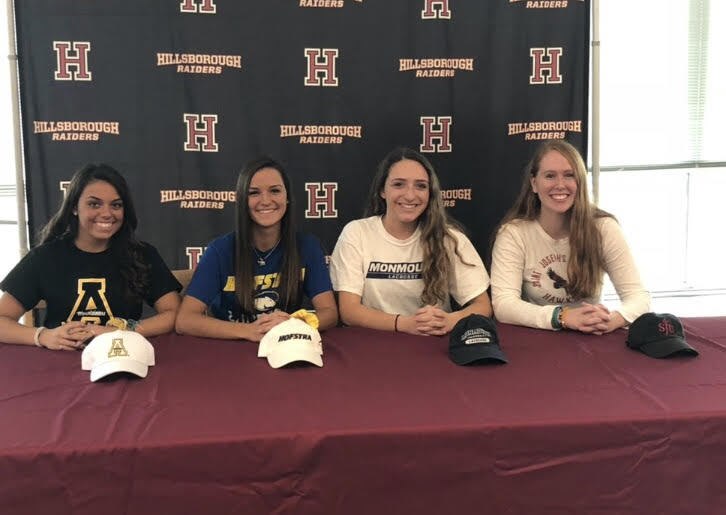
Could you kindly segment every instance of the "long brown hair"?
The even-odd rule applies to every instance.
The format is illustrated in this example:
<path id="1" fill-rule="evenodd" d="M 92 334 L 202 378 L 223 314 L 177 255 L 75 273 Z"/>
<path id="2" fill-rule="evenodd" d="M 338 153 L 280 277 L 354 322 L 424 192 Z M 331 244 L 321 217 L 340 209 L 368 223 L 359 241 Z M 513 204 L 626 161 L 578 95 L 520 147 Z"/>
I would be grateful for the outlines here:
<path id="1" fill-rule="evenodd" d="M 262 157 L 248 163 L 240 172 L 236 188 L 236 201 L 237 205 L 236 218 L 235 292 L 244 317 L 250 317 L 255 313 L 254 302 L 255 285 L 254 274 L 254 262 L 253 222 L 249 214 L 248 203 L 249 190 L 252 178 L 262 168 L 271 168 L 278 171 L 283 181 L 287 196 L 287 209 L 281 221 L 280 246 L 283 254 L 277 281 L 279 282 L 279 301 L 277 307 L 285 311 L 296 310 L 301 302 L 301 261 L 297 241 L 295 218 L 295 203 L 289 178 L 280 163 L 268 157 Z"/>
<path id="2" fill-rule="evenodd" d="M 443 206 L 439 181 L 432 165 L 424 156 L 413 150 L 401 147 L 390 152 L 379 164 L 370 189 L 365 216 L 386 215 L 386 201 L 381 196 L 391 168 L 398 162 L 404 160 L 412 160 L 418 162 L 426 171 L 429 181 L 429 200 L 425 210 L 418 219 L 418 225 L 421 230 L 421 240 L 423 248 L 423 257 L 422 270 L 424 287 L 421 297 L 422 305 L 434 304 L 447 301 L 449 294 L 448 276 L 452 266 L 447 248 L 452 249 L 458 258 L 466 265 L 475 266 L 464 261 L 459 251 L 456 239 L 451 230 L 453 228 L 460 229 L 456 223 L 449 218 Z"/>
<path id="3" fill-rule="evenodd" d="M 128 185 L 122 175 L 114 168 L 106 164 L 97 164 L 91 163 L 76 171 L 71 179 L 68 191 L 60 208 L 43 228 L 40 235 L 40 243 L 43 244 L 58 240 L 69 239 L 72 243 L 78 235 L 79 227 L 78 216 L 72 213 L 77 209 L 79 200 L 86 186 L 93 182 L 106 182 L 116 190 L 123 204 L 123 221 L 121 227 L 111 238 L 109 244 L 109 251 L 118 264 L 118 268 L 123 280 L 123 294 L 126 299 L 135 302 L 142 302 L 150 282 L 150 265 L 144 262 L 141 243 L 136 238 L 137 216 Z"/>
<path id="4" fill-rule="evenodd" d="M 537 176 L 543 157 L 552 150 L 558 152 L 567 160 L 575 174 L 577 193 L 572 207 L 569 212 L 569 233 L 570 255 L 568 259 L 566 292 L 574 299 L 593 297 L 600 291 L 605 267 L 601 234 L 597 226 L 596 219 L 604 217 L 614 217 L 610 214 L 596 207 L 589 199 L 586 176 L 587 170 L 581 155 L 574 146 L 563 140 L 552 140 L 541 143 L 526 167 L 520 192 L 513 206 L 507 213 L 494 233 L 494 238 L 503 226 L 515 220 L 536 220 L 540 214 L 541 202 L 537 194 L 533 191 L 531 179 Z"/>

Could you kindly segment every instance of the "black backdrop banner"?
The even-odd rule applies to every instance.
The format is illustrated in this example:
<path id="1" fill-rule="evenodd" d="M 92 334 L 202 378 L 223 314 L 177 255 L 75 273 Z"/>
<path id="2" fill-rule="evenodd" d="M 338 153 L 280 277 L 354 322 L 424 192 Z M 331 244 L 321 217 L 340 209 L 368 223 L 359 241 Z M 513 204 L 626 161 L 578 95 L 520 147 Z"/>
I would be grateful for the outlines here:
<path id="1" fill-rule="evenodd" d="M 207 241 L 234 228 L 235 181 L 242 164 L 264 153 L 282 161 L 292 177 L 301 229 L 317 235 L 330 253 L 344 224 L 360 216 L 376 165 L 394 146 L 407 146 L 426 154 L 440 175 L 445 203 L 485 257 L 492 230 L 516 196 L 526 162 L 540 139 L 566 138 L 584 153 L 586 148 L 589 53 L 589 0 L 194 0 L 16 0 L 16 8 L 25 163 L 31 239 L 57 210 L 72 172 L 89 162 L 106 162 L 120 170 L 128 180 L 139 215 L 139 237 L 157 246 L 171 268 L 194 268 Z"/>

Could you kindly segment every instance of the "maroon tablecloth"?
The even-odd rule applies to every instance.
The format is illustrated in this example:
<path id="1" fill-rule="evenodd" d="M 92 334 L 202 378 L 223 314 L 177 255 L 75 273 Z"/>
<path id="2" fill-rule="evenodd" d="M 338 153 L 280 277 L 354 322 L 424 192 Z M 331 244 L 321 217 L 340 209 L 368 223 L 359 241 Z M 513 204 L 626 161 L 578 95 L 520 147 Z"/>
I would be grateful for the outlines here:
<path id="1" fill-rule="evenodd" d="M 324 367 L 298 367 L 275 370 L 256 356 L 257 344 L 200 339 L 170 335 L 153 339 L 157 362 L 145 380 L 122 376 L 90 384 L 88 372 L 80 370 L 80 354 L 0 344 L 0 514 L 117 514 L 306 513 L 315 514 L 538 513 L 722 514 L 726 505 L 726 318 L 684 319 L 688 341 L 701 352 L 699 357 L 655 360 L 625 347 L 625 332 L 599 337 L 498 326 L 509 365 L 458 367 L 448 360 L 448 340 L 346 328 L 324 332 Z"/>

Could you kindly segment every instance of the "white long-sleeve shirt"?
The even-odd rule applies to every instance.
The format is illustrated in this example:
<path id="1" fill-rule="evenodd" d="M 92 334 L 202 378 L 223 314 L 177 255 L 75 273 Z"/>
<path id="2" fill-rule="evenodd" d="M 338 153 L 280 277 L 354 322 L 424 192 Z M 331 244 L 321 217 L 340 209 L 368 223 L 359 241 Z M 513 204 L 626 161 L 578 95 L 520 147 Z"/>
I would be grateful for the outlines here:
<path id="1" fill-rule="evenodd" d="M 544 329 L 552 329 L 552 315 L 556 305 L 577 306 L 582 302 L 599 303 L 600 291 L 595 297 L 587 299 L 574 299 L 566 293 L 568 259 L 570 251 L 569 238 L 554 239 L 548 235 L 537 221 L 515 220 L 508 223 L 500 229 L 493 248 L 491 274 L 492 298 L 494 312 L 498 321 Z M 597 219 L 597 225 L 602 235 L 605 269 L 621 300 L 621 306 L 617 309 L 626 321 L 631 322 L 650 309 L 650 295 L 641 282 L 639 273 L 618 223 L 611 216 Z"/>

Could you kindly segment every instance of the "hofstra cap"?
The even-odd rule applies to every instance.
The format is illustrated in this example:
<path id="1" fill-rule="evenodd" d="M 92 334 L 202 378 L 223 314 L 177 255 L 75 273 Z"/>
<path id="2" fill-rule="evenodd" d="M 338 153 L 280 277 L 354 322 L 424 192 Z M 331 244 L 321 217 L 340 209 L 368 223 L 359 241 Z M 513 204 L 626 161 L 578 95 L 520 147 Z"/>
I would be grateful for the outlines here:
<path id="1" fill-rule="evenodd" d="M 695 356 L 699 353 L 686 342 L 681 322 L 676 316 L 668 313 L 660 314 L 649 312 L 638 317 L 630 326 L 626 343 L 628 347 L 642 352 L 651 357 L 658 358 L 664 358 L 675 355 L 690 356 Z"/>
<path id="2" fill-rule="evenodd" d="M 275 326 L 262 337 L 258 349 L 258 357 L 266 357 L 271 368 L 279 368 L 293 362 L 307 362 L 322 367 L 322 342 L 320 334 L 317 330 L 298 318 L 291 318 Z"/>

